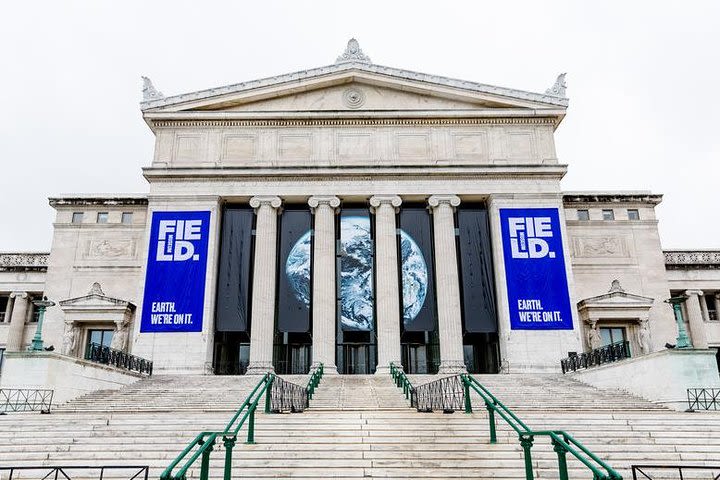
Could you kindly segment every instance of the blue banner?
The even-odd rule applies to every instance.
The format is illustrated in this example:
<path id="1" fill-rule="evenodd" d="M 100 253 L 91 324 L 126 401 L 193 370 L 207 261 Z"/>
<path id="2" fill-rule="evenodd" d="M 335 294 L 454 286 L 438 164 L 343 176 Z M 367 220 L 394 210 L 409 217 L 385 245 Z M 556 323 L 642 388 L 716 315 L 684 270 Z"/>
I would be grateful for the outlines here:
<path id="1" fill-rule="evenodd" d="M 193 211 L 191 212 L 154 212 L 152 218 L 140 332 L 202 332 L 204 298 L 207 263 L 210 211 Z"/>
<path id="2" fill-rule="evenodd" d="M 501 232 L 502 237 L 511 329 L 518 330 L 569 330 L 573 327 L 558 208 L 543 208 L 511 209 L 500 209 Z"/>

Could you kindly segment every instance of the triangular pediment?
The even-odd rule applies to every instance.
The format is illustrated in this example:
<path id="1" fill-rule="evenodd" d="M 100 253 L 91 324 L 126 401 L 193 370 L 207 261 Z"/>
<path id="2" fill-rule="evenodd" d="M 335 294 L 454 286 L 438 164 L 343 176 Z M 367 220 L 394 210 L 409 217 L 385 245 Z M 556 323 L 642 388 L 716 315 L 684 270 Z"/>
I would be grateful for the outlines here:
<path id="1" fill-rule="evenodd" d="M 88 294 L 82 296 L 64 300 L 59 302 L 61 309 L 66 312 L 76 310 L 123 310 L 134 311 L 135 305 L 125 300 L 106 296 L 97 282 L 92 287 Z"/>
<path id="2" fill-rule="evenodd" d="M 416 111 L 459 111 L 512 109 L 562 118 L 568 103 L 567 98 L 493 86 L 364 63 L 349 62 L 170 97 L 157 97 L 143 102 L 141 106 L 146 118 L 173 113 L 199 116 L 217 113 L 269 112 Z"/>

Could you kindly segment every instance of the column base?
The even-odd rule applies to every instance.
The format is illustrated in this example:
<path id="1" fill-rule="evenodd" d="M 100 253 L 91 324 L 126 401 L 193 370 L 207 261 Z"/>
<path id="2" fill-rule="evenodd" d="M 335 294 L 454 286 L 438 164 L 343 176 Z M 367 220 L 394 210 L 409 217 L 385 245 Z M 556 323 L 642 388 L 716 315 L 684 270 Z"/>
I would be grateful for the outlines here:
<path id="1" fill-rule="evenodd" d="M 455 375 L 460 374 L 467 373 L 467 369 L 463 361 L 443 360 L 439 366 L 438 375 Z"/>
<path id="2" fill-rule="evenodd" d="M 390 375 L 390 364 L 388 363 L 387 365 L 377 365 L 376 368 L 375 374 L 378 375 Z M 397 361 L 392 361 L 391 363 L 397 367 L 402 369 L 402 365 L 401 362 Z"/>
<path id="3" fill-rule="evenodd" d="M 338 373 L 337 366 L 333 363 L 334 364 L 329 364 L 323 363 L 323 375 L 338 375 Z M 312 364 L 311 368 L 311 372 L 317 368 L 321 362 L 317 362 Z"/>
<path id="4" fill-rule="evenodd" d="M 245 375 L 264 375 L 269 372 L 274 374 L 274 367 L 271 362 L 251 362 L 248 366 Z"/>

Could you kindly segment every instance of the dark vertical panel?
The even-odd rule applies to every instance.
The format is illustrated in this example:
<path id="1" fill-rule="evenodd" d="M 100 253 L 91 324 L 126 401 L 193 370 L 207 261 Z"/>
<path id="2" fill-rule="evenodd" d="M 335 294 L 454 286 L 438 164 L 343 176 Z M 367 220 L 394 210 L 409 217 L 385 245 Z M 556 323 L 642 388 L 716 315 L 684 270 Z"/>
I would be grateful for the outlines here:
<path id="1" fill-rule="evenodd" d="M 250 274 L 252 261 L 252 229 L 254 217 L 254 213 L 251 208 L 237 207 L 229 207 L 224 210 L 222 225 L 221 246 L 219 259 L 216 319 L 216 330 L 223 332 L 246 332 L 249 328 Z"/>
<path id="2" fill-rule="evenodd" d="M 459 256 L 462 281 L 462 303 L 465 331 L 469 333 L 488 333 L 497 332 L 497 322 L 494 293 L 495 291 L 490 236 L 487 210 L 483 208 L 461 208 L 458 212 L 459 240 Z"/>
<path id="3" fill-rule="evenodd" d="M 401 300 L 404 331 L 433 331 L 437 326 L 434 287 L 434 277 L 432 243 L 432 234 L 430 214 L 425 207 L 410 207 L 402 208 L 400 215 L 400 253 L 402 288 L 402 296 Z"/>
<path id="4" fill-rule="evenodd" d="M 280 217 L 280 237 L 278 271 L 278 293 L 277 297 L 278 331 L 283 332 L 310 332 L 310 326 L 312 243 L 311 230 L 312 215 L 308 209 L 295 209 L 287 208 Z"/>
<path id="5" fill-rule="evenodd" d="M 371 222 L 368 209 L 351 208 L 342 210 L 340 221 L 340 303 L 339 308 L 340 326 L 343 331 L 369 331 L 374 330 L 373 253 L 374 246 L 371 231 Z"/>

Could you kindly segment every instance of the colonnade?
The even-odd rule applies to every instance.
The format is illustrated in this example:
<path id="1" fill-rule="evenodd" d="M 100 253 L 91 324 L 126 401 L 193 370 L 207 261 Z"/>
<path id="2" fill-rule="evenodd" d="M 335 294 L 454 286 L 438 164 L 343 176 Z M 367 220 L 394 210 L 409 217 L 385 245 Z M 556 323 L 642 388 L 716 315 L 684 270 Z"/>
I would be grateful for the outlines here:
<path id="1" fill-rule="evenodd" d="M 393 195 L 377 195 L 369 199 L 375 227 L 376 289 L 375 295 L 378 354 L 377 373 L 388 373 L 390 363 L 401 364 L 400 321 L 400 296 L 402 289 L 398 267 L 398 251 L 396 213 L 402 202 L 401 196 Z M 458 373 L 465 370 L 462 341 L 461 306 L 453 211 L 460 203 L 459 197 L 452 195 L 433 195 L 428 200 L 434 227 L 436 287 L 440 352 L 440 373 Z M 252 303 L 252 322 L 249 365 L 247 372 L 251 374 L 264 373 L 273 369 L 273 343 L 276 294 L 277 244 L 277 218 L 282 202 L 278 196 L 256 196 L 249 201 L 256 214 L 255 245 Z M 334 196 L 314 196 L 309 198 L 308 204 L 314 216 L 312 330 L 312 353 L 314 365 L 323 362 L 326 373 L 337 373 L 335 358 L 336 290 L 335 215 L 341 200 Z"/>

